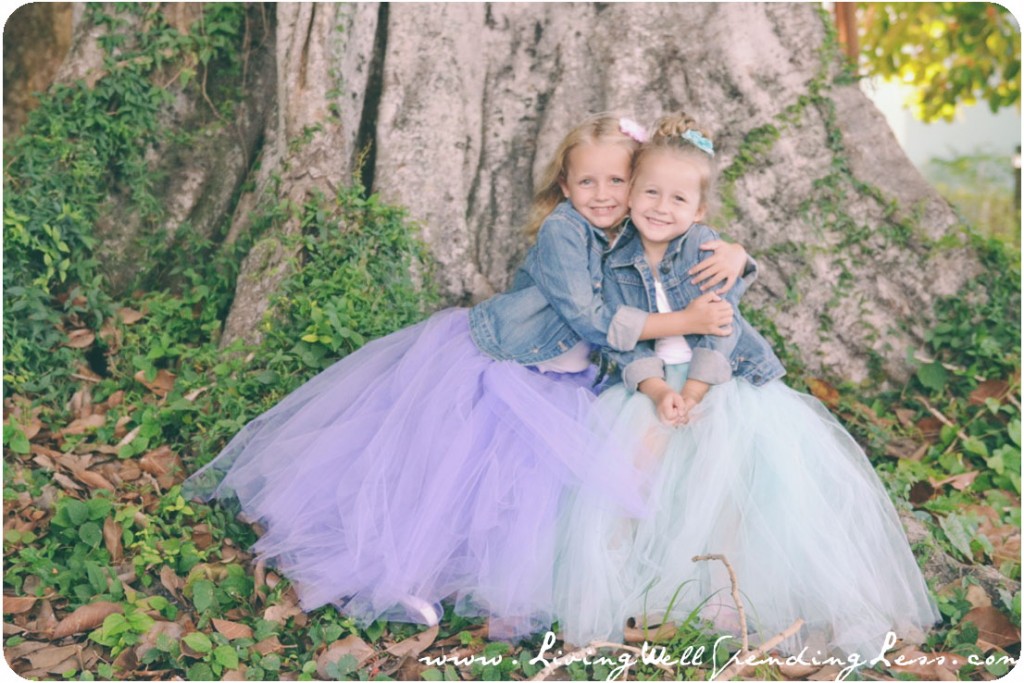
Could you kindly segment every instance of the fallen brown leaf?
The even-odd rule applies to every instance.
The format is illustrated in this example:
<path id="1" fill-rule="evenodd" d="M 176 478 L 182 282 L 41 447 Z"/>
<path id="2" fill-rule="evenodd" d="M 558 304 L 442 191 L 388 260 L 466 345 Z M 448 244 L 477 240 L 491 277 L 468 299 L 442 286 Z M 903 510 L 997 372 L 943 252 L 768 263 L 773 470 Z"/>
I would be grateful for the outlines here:
<path id="1" fill-rule="evenodd" d="M 174 622 L 157 620 L 146 633 L 142 635 L 138 645 L 135 648 L 135 657 L 140 661 L 146 653 L 156 647 L 158 638 L 162 635 L 166 635 L 170 639 L 175 641 L 180 639 L 184 633 L 184 629 L 181 625 Z"/>
<path id="2" fill-rule="evenodd" d="M 966 591 L 966 600 L 974 607 L 987 607 L 992 606 L 992 602 L 985 589 L 978 585 L 974 584 L 970 584 Z"/>
<path id="3" fill-rule="evenodd" d="M 225 636 L 229 641 L 239 638 L 251 638 L 253 634 L 252 629 L 247 625 L 227 620 L 214 618 L 212 620 L 215 630 Z"/>
<path id="4" fill-rule="evenodd" d="M 131 325 L 143 318 L 145 314 L 137 310 L 127 307 L 123 307 L 118 310 L 118 315 L 125 325 Z"/>
<path id="5" fill-rule="evenodd" d="M 77 644 L 72 644 L 64 646 L 48 646 L 29 653 L 24 656 L 29 662 L 32 669 L 55 673 L 54 669 L 71 657 L 76 657 L 81 650 L 81 645 Z"/>
<path id="6" fill-rule="evenodd" d="M 117 390 L 110 395 L 103 403 L 108 410 L 122 404 L 124 400 L 125 393 L 124 390 Z"/>
<path id="7" fill-rule="evenodd" d="M 993 606 L 974 607 L 962 618 L 962 622 L 972 622 L 978 627 L 978 646 L 985 650 L 996 648 L 1005 648 L 1020 642 L 1020 631 L 999 609 Z"/>
<path id="8" fill-rule="evenodd" d="M 93 409 L 91 389 L 89 386 L 84 386 L 75 392 L 69 402 L 68 407 L 76 418 L 83 418 L 87 417 L 93 413 Z"/>
<path id="9" fill-rule="evenodd" d="M 886 454 L 892 457 L 910 459 L 916 459 L 915 456 L 921 445 L 917 440 L 905 437 L 896 437 L 891 439 L 885 446 L 885 450 Z"/>
<path id="10" fill-rule="evenodd" d="M 144 371 L 139 371 L 134 375 L 134 379 L 145 386 L 152 392 L 161 397 L 166 396 L 173 388 L 176 376 L 168 371 L 160 368 L 152 381 L 147 379 Z"/>
<path id="11" fill-rule="evenodd" d="M 977 471 L 972 471 L 951 476 L 938 481 L 932 482 L 936 489 L 946 484 L 950 484 L 955 490 L 962 491 L 970 486 L 980 473 Z"/>
<path id="12" fill-rule="evenodd" d="M 177 598 L 181 598 L 181 589 L 184 584 L 184 582 L 169 565 L 164 564 L 159 571 L 160 581 L 164 588 L 170 593 Z"/>
<path id="13" fill-rule="evenodd" d="M 105 601 L 100 601 L 79 607 L 58 623 L 53 632 L 52 639 L 56 640 L 74 634 L 92 630 L 100 626 L 108 615 L 115 613 L 123 613 L 122 605 Z"/>
<path id="14" fill-rule="evenodd" d="M 213 540 L 213 536 L 209 529 L 208 525 L 204 524 L 196 524 L 192 530 L 192 540 L 198 549 L 204 550 L 212 544 Z"/>
<path id="15" fill-rule="evenodd" d="M 56 432 L 57 436 L 75 435 L 84 434 L 103 426 L 106 420 L 105 415 L 93 414 L 83 418 L 75 419 L 65 427 Z"/>
<path id="16" fill-rule="evenodd" d="M 118 477 L 124 481 L 133 481 L 137 479 L 141 476 L 141 469 L 136 461 L 132 460 L 124 460 L 119 463 L 118 468 Z"/>
<path id="17" fill-rule="evenodd" d="M 58 621 L 54 613 L 50 600 L 44 598 L 40 604 L 40 608 L 36 618 L 34 627 L 37 632 L 42 633 L 51 633 L 56 628 Z"/>
<path id="18" fill-rule="evenodd" d="M 184 469 L 180 459 L 176 454 L 172 452 L 169 446 L 164 445 L 143 455 L 138 461 L 141 469 L 145 472 L 154 476 L 161 488 L 166 489 L 182 480 Z"/>
<path id="19" fill-rule="evenodd" d="M 8 664 L 13 666 L 14 662 L 19 659 L 25 657 L 30 653 L 50 646 L 47 642 L 27 640 L 14 646 L 4 647 L 4 654 Z"/>
<path id="20" fill-rule="evenodd" d="M 192 402 L 200 395 L 210 388 L 205 386 L 193 390 L 184 395 L 185 400 Z"/>
<path id="21" fill-rule="evenodd" d="M 123 558 L 122 531 L 121 526 L 112 517 L 108 517 L 104 520 L 103 529 L 103 537 L 106 548 L 111 557 L 111 562 L 115 564 L 119 563 Z"/>
<path id="22" fill-rule="evenodd" d="M 287 619 L 302 612 L 301 608 L 297 605 L 293 604 L 276 604 L 268 607 L 264 612 L 262 618 L 267 621 L 272 621 L 284 625 Z"/>
<path id="23" fill-rule="evenodd" d="M 70 491 L 82 491 L 83 487 L 78 484 L 62 473 L 60 472 L 54 472 L 52 479 L 64 489 Z"/>
<path id="24" fill-rule="evenodd" d="M 823 380 L 812 378 L 807 378 L 806 383 L 812 395 L 817 398 L 830 408 L 834 408 L 839 405 L 840 396 L 838 391 L 834 386 Z"/>
<path id="25" fill-rule="evenodd" d="M 95 333 L 88 329 L 77 329 L 69 332 L 67 341 L 64 346 L 81 349 L 87 348 L 93 344 L 95 340 Z"/>
<path id="26" fill-rule="evenodd" d="M 71 471 L 73 476 L 81 482 L 94 489 L 100 488 L 112 491 L 116 488 L 100 473 L 90 470 L 78 468 Z"/>
<path id="27" fill-rule="evenodd" d="M 984 405 L 986 399 L 993 398 L 1002 399 L 1009 390 L 1009 384 L 1003 380 L 997 379 L 990 379 L 982 382 L 971 392 L 968 398 L 970 403 L 977 405 Z"/>
<path id="28" fill-rule="evenodd" d="M 29 611 L 34 605 L 37 599 L 36 597 L 26 596 L 10 596 L 4 595 L 2 602 L 2 612 L 5 614 L 17 614 Z"/>
<path id="29" fill-rule="evenodd" d="M 276 635 L 274 635 L 260 641 L 253 646 L 254 651 L 255 650 L 262 656 L 273 653 L 279 654 L 284 652 L 284 648 Z"/>
<path id="30" fill-rule="evenodd" d="M 913 425 L 916 412 L 906 408 L 896 408 L 894 412 L 900 424 L 905 427 L 909 427 Z"/>
<path id="31" fill-rule="evenodd" d="M 114 659 L 113 663 L 114 667 L 123 671 L 130 671 L 135 669 L 138 665 L 138 659 L 137 659 L 134 648 L 126 648 Z"/>
<path id="32" fill-rule="evenodd" d="M 917 427 L 925 438 L 931 440 L 938 438 L 943 425 L 941 421 L 932 416 L 926 416 L 917 421 Z"/>
<path id="33" fill-rule="evenodd" d="M 805 664 L 788 664 L 784 662 L 777 666 L 780 672 L 787 678 L 791 680 L 807 680 L 809 676 L 817 672 L 822 668 L 821 665 Z"/>

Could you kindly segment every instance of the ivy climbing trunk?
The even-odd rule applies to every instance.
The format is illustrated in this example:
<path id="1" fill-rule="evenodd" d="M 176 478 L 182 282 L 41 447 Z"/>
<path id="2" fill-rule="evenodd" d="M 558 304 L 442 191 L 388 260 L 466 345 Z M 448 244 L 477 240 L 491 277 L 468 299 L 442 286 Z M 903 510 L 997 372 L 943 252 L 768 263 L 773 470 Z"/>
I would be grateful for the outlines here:
<path id="1" fill-rule="evenodd" d="M 722 202 L 714 226 L 746 246 L 762 265 L 759 281 L 746 298 L 761 323 L 772 322 L 812 372 L 855 380 L 905 376 L 907 348 L 917 348 L 932 319 L 932 300 L 958 291 L 981 267 L 956 230 L 957 218 L 910 164 L 880 114 L 845 73 L 826 18 L 814 4 L 291 4 L 251 5 L 245 25 L 244 70 L 230 115 L 210 106 L 202 91 L 181 89 L 165 115 L 166 126 L 193 133 L 185 143 L 168 142 L 149 151 L 150 162 L 168 178 L 160 194 L 170 235 L 186 222 L 211 239 L 232 243 L 259 233 L 238 277 L 236 300 L 225 325 L 224 339 L 256 339 L 268 300 L 296 253 L 281 238 L 299 233 L 304 205 L 358 178 L 386 201 L 408 207 L 439 266 L 436 274 L 449 303 L 467 304 L 505 289 L 528 246 L 521 232 L 535 180 L 563 134 L 587 113 L 616 109 L 646 121 L 670 110 L 684 109 L 716 133 Z M 126 273 L 133 266 L 131 238 L 139 228 L 128 203 L 113 190 L 103 230 L 123 241 L 109 270 Z M 63 78 L 80 78 L 103 66 L 93 56 L 104 26 L 81 24 Z M 203 5 L 159 6 L 184 27 L 204 13 Z"/>

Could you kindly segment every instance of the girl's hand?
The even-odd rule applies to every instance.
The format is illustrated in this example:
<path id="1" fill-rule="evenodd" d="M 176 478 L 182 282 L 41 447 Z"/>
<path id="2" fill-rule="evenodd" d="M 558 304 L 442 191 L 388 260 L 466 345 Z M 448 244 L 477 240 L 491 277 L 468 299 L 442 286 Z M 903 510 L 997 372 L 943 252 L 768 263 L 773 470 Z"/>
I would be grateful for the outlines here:
<path id="1" fill-rule="evenodd" d="M 691 396 L 680 395 L 682 406 L 682 417 L 681 424 L 687 424 L 692 420 L 691 411 L 699 404 L 699 400 Z"/>
<path id="2" fill-rule="evenodd" d="M 720 336 L 730 335 L 732 331 L 733 311 L 732 306 L 721 298 L 717 292 L 706 292 L 691 302 L 684 310 L 688 316 L 687 334 L 708 334 Z"/>
<path id="3" fill-rule="evenodd" d="M 692 417 L 691 413 L 696 406 L 702 401 L 711 386 L 698 380 L 687 379 L 684 384 L 680 392 L 680 397 L 682 405 L 682 419 L 681 423 L 685 424 L 691 421 Z"/>
<path id="4" fill-rule="evenodd" d="M 681 411 L 682 403 L 682 398 L 680 394 L 672 389 L 662 377 L 651 377 L 640 382 L 637 389 L 646 395 L 654 404 L 660 421 L 667 425 L 673 426 L 681 423 L 685 416 Z"/>
<path id="5" fill-rule="evenodd" d="M 722 287 L 718 289 L 718 293 L 726 293 L 742 275 L 747 263 L 747 252 L 739 243 L 728 243 L 722 240 L 714 240 L 700 245 L 700 249 L 714 251 L 712 255 L 689 270 L 688 274 L 695 277 L 690 282 L 700 285 L 702 291 L 706 291 L 720 283 L 725 283 Z"/>
<path id="6" fill-rule="evenodd" d="M 669 391 L 660 400 L 657 405 L 658 416 L 662 423 L 671 426 L 677 426 L 685 423 L 687 411 L 685 407 L 684 398 L 678 393 L 674 391 Z"/>

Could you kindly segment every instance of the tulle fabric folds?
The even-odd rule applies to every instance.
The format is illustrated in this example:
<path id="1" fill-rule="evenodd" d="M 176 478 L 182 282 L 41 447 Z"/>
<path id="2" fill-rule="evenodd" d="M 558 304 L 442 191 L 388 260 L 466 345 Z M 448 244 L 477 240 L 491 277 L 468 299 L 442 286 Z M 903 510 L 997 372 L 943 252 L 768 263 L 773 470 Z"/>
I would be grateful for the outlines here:
<path id="1" fill-rule="evenodd" d="M 589 467 L 587 413 L 594 399 L 591 373 L 549 375 L 484 356 L 471 342 L 466 309 L 448 309 L 419 324 L 370 343 L 321 373 L 244 428 L 218 457 L 188 480 L 185 493 L 203 498 L 238 496 L 245 514 L 266 528 L 253 550 L 292 580 L 305 610 L 332 603 L 365 624 L 379 617 L 423 623 L 422 600 L 436 607 L 450 596 L 460 614 L 491 616 L 491 637 L 515 638 L 549 626 L 552 614 L 552 572 L 557 514 L 560 498 L 569 484 L 613 498 L 623 482 L 611 471 L 595 472 Z"/>
<path id="2" fill-rule="evenodd" d="M 694 555 L 725 554 L 736 571 L 753 644 L 774 635 L 801 618 L 806 627 L 781 645 L 782 651 L 796 655 L 806 646 L 805 656 L 843 655 L 878 656 L 890 631 L 908 642 L 919 642 L 938 616 L 890 499 L 860 447 L 820 402 L 777 381 L 758 389 L 739 379 L 711 389 L 691 424 L 673 429 L 659 424 L 651 401 L 641 393 L 629 394 L 619 385 L 603 393 L 595 407 L 596 424 L 603 425 L 602 446 L 595 451 L 596 468 L 627 461 L 640 471 L 649 513 L 638 516 L 623 514 L 583 489 L 568 498 L 560 520 L 561 548 L 556 567 L 557 614 L 567 641 L 580 644 L 597 639 L 619 639 L 628 617 L 642 623 L 682 622 L 691 611 L 713 621 L 724 633 L 740 634 L 728 575 L 722 562 L 693 562 Z M 680 388 L 685 378 L 686 364 L 668 367 L 669 382 Z"/>

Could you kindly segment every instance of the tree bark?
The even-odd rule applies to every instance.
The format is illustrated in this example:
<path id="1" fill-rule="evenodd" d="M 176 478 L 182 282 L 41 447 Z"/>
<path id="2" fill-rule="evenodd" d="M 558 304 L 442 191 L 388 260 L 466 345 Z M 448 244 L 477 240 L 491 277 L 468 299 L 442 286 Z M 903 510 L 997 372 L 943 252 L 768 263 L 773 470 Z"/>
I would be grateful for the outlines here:
<path id="1" fill-rule="evenodd" d="M 646 122 L 667 111 L 685 109 L 715 133 L 724 209 L 711 224 L 746 247 L 761 263 L 760 283 L 747 295 L 747 305 L 765 312 L 813 372 L 861 382 L 874 370 L 894 379 L 907 375 L 906 351 L 921 344 L 936 297 L 954 294 L 981 266 L 965 246 L 939 247 L 935 241 L 956 230 L 957 217 L 906 158 L 884 120 L 858 87 L 842 78 L 842 60 L 821 11 L 809 4 L 330 4 L 257 5 L 263 23 L 251 30 L 252 54 L 239 121 L 215 127 L 200 102 L 183 102 L 167 121 L 172 126 L 206 126 L 209 142 L 196 149 L 154 149 L 154 166 L 170 172 L 165 194 L 169 232 L 185 221 L 228 243 L 247 233 L 260 206 L 287 201 L 293 216 L 261 237 L 244 263 L 223 338 L 256 341 L 266 304 L 294 256 L 279 245 L 298 229 L 297 207 L 316 192 L 328 194 L 357 174 L 386 200 L 407 207 L 437 261 L 439 282 L 449 304 L 472 303 L 505 289 L 529 245 L 521 233 L 535 181 L 562 136 L 583 116 L 599 110 L 619 110 Z M 83 77 L 95 70 L 97 26 L 80 26 L 62 78 Z M 108 231 L 127 243 L 136 227 L 113 196 Z M 127 258 L 110 270 L 130 272 Z M 246 178 L 254 191 L 238 194 Z"/>

